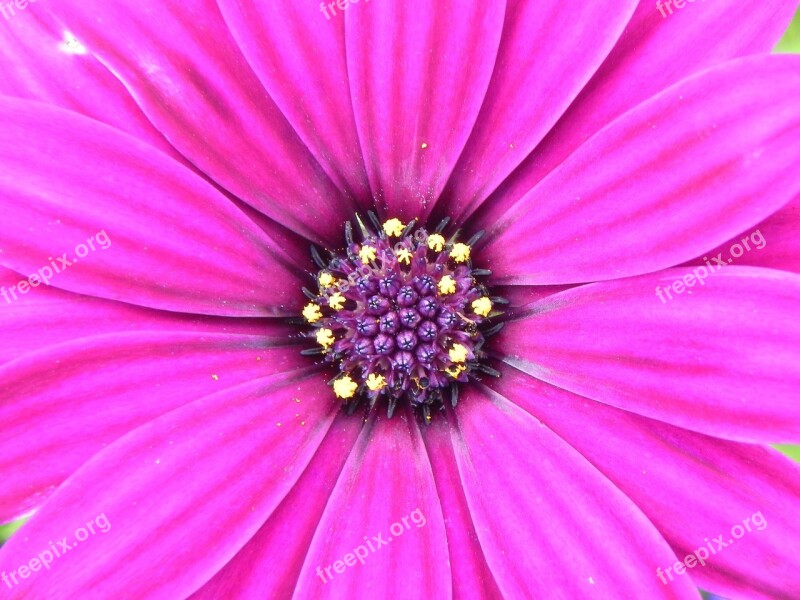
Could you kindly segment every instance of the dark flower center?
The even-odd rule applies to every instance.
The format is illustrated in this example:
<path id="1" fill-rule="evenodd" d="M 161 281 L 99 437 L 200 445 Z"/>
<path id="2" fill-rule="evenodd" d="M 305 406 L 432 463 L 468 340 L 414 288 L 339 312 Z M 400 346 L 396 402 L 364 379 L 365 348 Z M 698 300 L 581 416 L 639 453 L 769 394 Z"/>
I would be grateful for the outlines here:
<path id="1" fill-rule="evenodd" d="M 446 393 L 453 407 L 458 401 L 458 383 L 466 383 L 480 372 L 497 376 L 497 372 L 485 364 L 483 347 L 486 339 L 502 327 L 489 322 L 502 314 L 496 307 L 506 301 L 493 297 L 479 280 L 491 274 L 488 270 L 472 268 L 472 246 L 481 238 L 479 233 L 465 243 L 457 242 L 457 233 L 447 239 L 443 234 L 449 222 L 445 220 L 431 233 L 412 222 L 406 225 L 394 218 L 382 223 L 370 212 L 371 229 L 358 217 L 356 221 L 362 240 L 354 241 L 352 223 L 345 224 L 346 249 L 343 254 L 331 253 L 326 261 L 314 247 L 311 252 L 319 270 L 316 277 L 318 293 L 303 289 L 310 301 L 303 310 L 303 317 L 314 329 L 307 335 L 317 344 L 303 354 L 321 354 L 326 362 L 334 364 L 339 372 L 331 382 L 334 395 L 348 404 L 351 411 L 364 399 L 372 409 L 379 400 L 386 401 L 388 416 L 392 416 L 398 401 L 406 401 L 430 420 L 431 409 L 441 406 Z"/>

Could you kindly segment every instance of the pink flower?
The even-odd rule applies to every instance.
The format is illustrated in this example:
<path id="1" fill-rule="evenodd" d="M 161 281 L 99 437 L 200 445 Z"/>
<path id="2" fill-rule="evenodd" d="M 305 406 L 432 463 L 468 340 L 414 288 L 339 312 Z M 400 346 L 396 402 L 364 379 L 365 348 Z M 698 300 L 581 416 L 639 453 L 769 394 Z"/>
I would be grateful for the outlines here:
<path id="1" fill-rule="evenodd" d="M 767 55 L 790 19 L 795 3 L 780 0 L 699 2 L 665 18 L 652 4 L 420 0 L 329 3 L 240 0 L 110 3 L 55 0 L 30 6 L 1 23 L 0 263 L 2 350 L 0 523 L 36 511 L 0 553 L 1 588 L 9 597 L 148 598 L 348 598 L 697 597 L 696 586 L 741 598 L 790 598 L 800 593 L 799 469 L 764 444 L 800 441 L 800 350 L 798 250 L 800 57 Z M 338 297 L 319 279 L 324 272 L 342 282 L 360 263 L 368 270 Z M 371 228 L 346 246 L 343 226 L 357 215 Z M 447 247 L 425 242 L 445 216 Z M 336 253 L 322 252 L 316 267 L 308 255 L 309 242 Z M 366 316 L 377 318 L 379 331 L 357 329 Z"/>

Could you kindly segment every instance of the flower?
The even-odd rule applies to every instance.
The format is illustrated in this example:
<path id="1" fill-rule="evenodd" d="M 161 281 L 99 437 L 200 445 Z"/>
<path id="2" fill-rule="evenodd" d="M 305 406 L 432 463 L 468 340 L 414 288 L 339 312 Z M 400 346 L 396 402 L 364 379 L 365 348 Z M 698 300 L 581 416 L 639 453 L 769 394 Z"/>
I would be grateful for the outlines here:
<path id="1" fill-rule="evenodd" d="M 649 3 L 569 5 L 559 2 L 392 1 L 328 5 L 223 0 L 115 5 L 64 0 L 35 6 L 2 26 L 0 256 L 3 312 L 0 521 L 36 512 L 0 552 L 2 582 L 18 597 L 588 597 L 696 597 L 695 585 L 728 596 L 789 597 L 800 588 L 797 467 L 761 444 L 799 440 L 800 329 L 795 323 L 800 287 L 797 246 L 800 60 L 767 54 L 796 7 L 783 1 L 700 3 L 666 19 Z M 346 267 L 388 291 L 369 306 L 342 285 L 333 255 L 349 248 L 346 225 L 371 212 L 379 219 Z M 394 363 L 375 357 L 442 331 L 449 345 L 432 345 L 431 361 L 401 348 Z M 340 314 L 377 311 L 364 345 L 336 346 L 358 327 Z M 396 309 L 411 297 L 407 282 L 423 286 L 407 327 Z M 720 536 L 707 566 L 690 566 L 686 556 Z M 726 534 L 758 514 L 769 524 L 726 542 Z M 89 234 L 104 231 L 111 245 L 89 252 Z M 422 326 L 425 311 L 447 311 L 447 322 Z M 412 221 L 432 234 L 424 243 L 406 229 Z M 426 370 L 406 378 L 402 368 L 423 364 Z M 412 397 L 392 386 L 434 391 Z M 413 257 L 390 263 L 396 247 Z M 364 372 L 369 359 L 383 370 Z"/>

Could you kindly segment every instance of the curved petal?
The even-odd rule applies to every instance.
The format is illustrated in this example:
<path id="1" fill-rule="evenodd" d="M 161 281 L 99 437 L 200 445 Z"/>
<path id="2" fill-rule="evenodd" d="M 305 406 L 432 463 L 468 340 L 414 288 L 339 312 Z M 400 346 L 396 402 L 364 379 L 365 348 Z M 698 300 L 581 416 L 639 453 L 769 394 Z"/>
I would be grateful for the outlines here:
<path id="1" fill-rule="evenodd" d="M 290 598 L 296 584 L 313 536 L 317 528 L 326 505 L 363 424 L 363 419 L 340 412 L 308 467 L 282 503 L 241 551 L 201 589 L 192 596 L 192 600 L 228 598 Z"/>
<path id="2" fill-rule="evenodd" d="M 444 522 L 447 534 L 454 599 L 502 600 L 503 596 L 497 586 L 485 558 L 472 521 L 469 508 L 462 485 L 454 452 L 450 438 L 450 422 L 442 415 L 436 415 L 431 424 L 422 430 L 443 513 L 446 517 Z"/>
<path id="3" fill-rule="evenodd" d="M 795 99 L 800 93 L 800 56 L 760 56 L 734 61 L 678 84 L 621 117 L 583 145 L 489 230 L 491 238 L 483 252 L 496 279 L 508 283 L 549 284 L 576 283 L 629 276 L 654 271 L 681 263 L 758 222 L 788 202 L 800 191 L 800 182 L 794 174 L 800 162 L 800 110 Z"/>
<path id="4" fill-rule="evenodd" d="M 675 556 L 659 533 L 635 505 L 587 461 L 538 421 L 502 397 L 486 389 L 469 388 L 458 406 L 457 417 L 458 427 L 452 429 L 453 446 L 475 528 L 498 586 L 505 598 L 550 597 L 554 589 L 564 598 L 698 598 L 697 592 L 688 577 L 664 588 L 655 576 L 657 566 L 674 564 Z M 625 560 L 621 560 L 610 548 L 623 553 Z"/>
<path id="5" fill-rule="evenodd" d="M 294 592 L 294 598 L 350 598 L 359 596 L 359 590 L 368 590 L 376 598 L 449 598 L 451 593 L 447 545 L 443 518 L 425 449 L 413 416 L 397 415 L 391 420 L 376 415 L 365 425 L 332 493 L 315 534 Z"/>
<path id="6" fill-rule="evenodd" d="M 359 136 L 370 184 L 379 209 L 386 215 L 406 220 L 427 216 L 445 185 L 475 122 L 493 70 L 503 24 L 506 0 L 466 3 L 461 0 L 407 0 L 403 2 L 378 2 L 351 6 L 346 13 L 346 50 L 352 97 Z"/>
<path id="7" fill-rule="evenodd" d="M 703 265 L 711 257 L 722 256 L 723 261 L 731 264 L 755 266 L 785 270 L 800 274 L 800 238 L 797 234 L 800 229 L 800 196 L 796 196 L 794 200 L 755 226 L 733 237 L 719 246 L 688 262 L 687 266 Z"/>
<path id="8" fill-rule="evenodd" d="M 362 209 L 371 208 L 372 199 L 357 134 L 349 85 L 345 52 L 344 17 L 337 15 L 332 18 L 330 11 L 336 11 L 336 6 L 325 8 L 327 20 L 317 4 L 312 2 L 275 3 L 252 0 L 219 0 L 220 9 L 239 47 L 273 100 L 331 179 L 343 193 L 358 200 Z"/>
<path id="9" fill-rule="evenodd" d="M 0 347 L 0 365 L 40 349 L 83 337 L 133 331 L 190 331 L 253 335 L 271 334 L 288 336 L 296 332 L 271 319 L 248 319 L 184 314 L 143 308 L 124 303 L 75 294 L 49 286 L 39 286 L 35 292 L 13 301 L 7 290 L 27 278 L 16 272 L 0 267 L 0 329 L 3 333 L 3 343 Z"/>
<path id="10" fill-rule="evenodd" d="M 5 217 L 0 227 L 0 263 L 28 275 L 45 268 L 40 277 L 50 277 L 49 284 L 70 291 L 167 310 L 231 316 L 271 316 L 293 314 L 303 300 L 297 291 L 302 282 L 294 271 L 291 259 L 232 203 L 196 175 L 154 148 L 114 129 L 77 114 L 40 104 L 0 97 L 0 109 L 7 120 L 0 132 L 0 159 L 14 176 L 0 177 L 0 199 Z M 15 298 L 38 290 L 28 289 Z"/>
<path id="11" fill-rule="evenodd" d="M 506 349 L 505 361 L 532 376 L 575 393 L 629 411 L 714 436 L 751 442 L 786 443 L 800 441 L 800 410 L 796 401 L 800 384 L 800 323 L 795 319 L 800 292 L 800 275 L 748 267 L 730 267 L 713 273 L 676 269 L 638 278 L 580 286 L 529 305 L 526 318 L 508 323 L 496 340 L 496 347 Z M 683 280 L 667 294 L 666 290 L 677 280 Z"/>
<path id="12" fill-rule="evenodd" d="M 445 191 L 445 211 L 461 220 L 503 181 L 541 141 L 596 71 L 618 39 L 636 7 L 636 0 L 625 0 L 616 3 L 612 11 L 603 3 L 574 3 L 566 5 L 558 0 L 516 0 L 509 4 L 494 73 L 475 127 Z"/>
<path id="13" fill-rule="evenodd" d="M 152 125 L 118 79 L 78 43 L 70 41 L 74 39 L 49 12 L 37 9 L 28 11 L 23 19 L 9 19 L 0 30 L 0 94 L 41 101 L 75 111 L 113 126 L 145 141 L 178 159 L 183 158 Z"/>
<path id="14" fill-rule="evenodd" d="M 579 146 L 607 124 L 645 100 L 692 74 L 738 57 L 770 52 L 790 23 L 796 7 L 796 0 L 720 0 L 712 3 L 683 3 L 684 11 L 662 2 L 641 2 L 621 38 L 599 70 L 548 135 L 492 197 L 481 206 L 479 220 L 486 223 L 494 222 Z"/>
<path id="15" fill-rule="evenodd" d="M 97 452 L 138 426 L 205 395 L 262 377 L 273 370 L 285 371 L 306 364 L 295 347 L 285 347 L 286 338 L 276 337 L 154 331 L 143 331 L 80 338 L 27 355 L 0 368 L 3 390 L 0 412 L 4 432 L 0 439 L 0 466 L 4 475 L 0 496 L 0 522 L 6 522 L 36 507 L 77 468 Z"/>
<path id="16" fill-rule="evenodd" d="M 800 587 L 800 553 L 786 550 L 800 548 L 800 523 L 795 516 L 800 512 L 800 466 L 771 449 L 712 438 L 590 401 L 510 369 L 505 369 L 501 378 L 491 383 L 494 389 L 541 420 L 594 465 L 637 504 L 670 543 L 680 561 L 697 550 L 705 564 L 697 563 L 697 557 L 687 562 L 686 573 L 701 587 L 733 598 L 744 597 L 758 599 L 790 598 Z M 665 570 L 674 564 L 661 564 L 659 579 L 665 585 L 682 576 Z"/>
<path id="17" fill-rule="evenodd" d="M 52 540 L 66 536 L 69 555 L 54 558 L 48 570 L 38 570 L 24 582 L 25 593 L 35 597 L 186 597 L 202 585 L 245 545 L 294 485 L 329 429 L 337 407 L 327 400 L 328 391 L 317 375 L 295 371 L 241 385 L 206 397 L 171 412 L 134 431 L 103 450 L 76 472 L 0 551 L 0 570 L 10 572 L 48 548 Z M 83 537 L 78 530 L 93 521 L 98 526 L 98 516 L 108 523 L 107 530 Z M 302 418 L 296 418 L 294 396 L 304 398 Z M 157 544 L 141 532 L 159 532 Z M 154 572 L 170 573 L 169 577 L 142 576 Z"/>
<path id="18" fill-rule="evenodd" d="M 342 222 L 352 216 L 353 204 L 341 196 L 267 94 L 239 51 L 227 28 L 214 0 L 187 0 L 177 4 L 159 4 L 156 14 L 148 3 L 88 4 L 81 0 L 63 0 L 48 7 L 92 54 L 122 81 L 149 119 L 180 152 L 218 184 L 280 223 L 318 242 L 332 242 L 340 238 Z"/>

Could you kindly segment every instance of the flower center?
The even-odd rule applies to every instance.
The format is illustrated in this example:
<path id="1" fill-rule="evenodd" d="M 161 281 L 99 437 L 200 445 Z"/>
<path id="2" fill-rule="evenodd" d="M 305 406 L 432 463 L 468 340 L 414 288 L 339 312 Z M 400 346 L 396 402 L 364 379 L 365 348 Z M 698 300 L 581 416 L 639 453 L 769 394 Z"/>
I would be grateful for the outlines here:
<path id="1" fill-rule="evenodd" d="M 486 338 L 500 330 L 502 323 L 491 324 L 502 313 L 497 307 L 504 299 L 492 296 L 479 280 L 491 274 L 489 270 L 473 268 L 472 246 L 481 238 L 480 232 L 465 243 L 457 241 L 457 233 L 447 239 L 443 234 L 450 220 L 446 219 L 431 233 L 412 222 L 406 225 L 394 218 L 382 223 L 370 212 L 371 228 L 356 218 L 362 239 L 360 243 L 354 240 L 352 223 L 345 224 L 346 249 L 342 254 L 332 253 L 326 261 L 314 247 L 311 253 L 319 269 L 316 278 L 319 293 L 303 290 L 310 301 L 304 308 L 303 317 L 313 328 L 308 337 L 314 340 L 316 346 L 302 353 L 323 355 L 324 361 L 337 366 L 339 373 L 331 382 L 334 395 L 348 404 L 351 412 L 365 399 L 371 409 L 380 401 L 386 401 L 388 416 L 392 416 L 399 400 L 407 402 L 430 420 L 431 409 L 440 407 L 447 397 L 454 407 L 458 400 L 458 384 L 467 382 L 480 372 L 496 376 L 497 372 L 483 362 L 486 356 L 483 349 Z"/>

